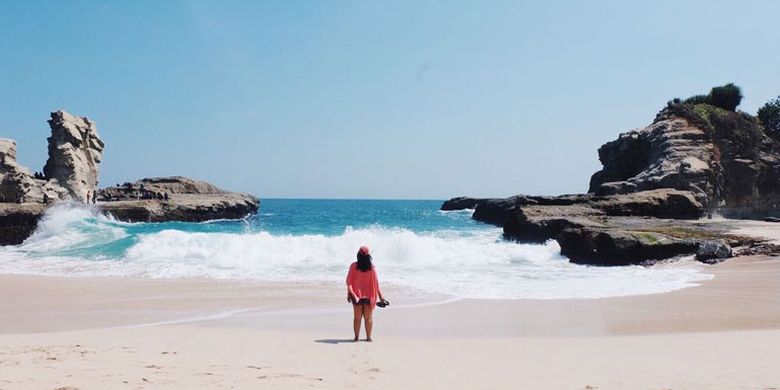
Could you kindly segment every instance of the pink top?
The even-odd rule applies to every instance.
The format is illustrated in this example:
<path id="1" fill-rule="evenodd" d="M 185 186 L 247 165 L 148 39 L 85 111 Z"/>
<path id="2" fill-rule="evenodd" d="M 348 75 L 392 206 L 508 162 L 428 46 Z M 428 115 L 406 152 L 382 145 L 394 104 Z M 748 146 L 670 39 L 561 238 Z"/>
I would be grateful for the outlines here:
<path id="1" fill-rule="evenodd" d="M 372 306 L 376 305 L 377 299 L 380 292 L 380 289 L 375 267 L 372 266 L 371 270 L 363 272 L 357 269 L 357 262 L 353 262 L 350 266 L 346 281 L 347 286 L 349 293 L 358 300 L 362 298 L 368 298 Z"/>

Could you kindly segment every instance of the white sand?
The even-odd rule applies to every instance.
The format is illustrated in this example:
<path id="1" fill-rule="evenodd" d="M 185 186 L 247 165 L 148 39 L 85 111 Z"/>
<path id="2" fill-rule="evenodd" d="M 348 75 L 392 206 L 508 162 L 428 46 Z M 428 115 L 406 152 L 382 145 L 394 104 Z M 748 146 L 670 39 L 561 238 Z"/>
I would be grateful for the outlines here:
<path id="1" fill-rule="evenodd" d="M 376 313 L 375 343 L 350 343 L 350 307 L 342 303 L 343 287 L 327 285 L 289 285 L 186 280 L 160 281 L 108 278 L 58 278 L 26 276 L 0 276 L 0 377 L 0 389 L 195 389 L 318 388 L 433 389 L 448 388 L 611 389 L 780 389 L 780 259 L 756 257 L 732 260 L 708 268 L 716 277 L 701 286 L 664 294 L 591 300 L 461 301 L 429 306 L 403 307 L 415 298 L 388 294 L 395 304 Z M 126 326 L 170 321 L 170 325 Z"/>
<path id="2" fill-rule="evenodd" d="M 508 389 L 768 389 L 780 385 L 780 331 L 748 331 L 663 335 L 587 337 L 489 337 L 451 338 L 384 337 L 373 343 L 333 341 L 331 332 L 276 332 L 258 329 L 182 326 L 163 326 L 152 328 L 0 336 L 0 389 L 54 389 L 67 386 L 83 389 L 239 389 L 362 388 L 385 389 Z"/>

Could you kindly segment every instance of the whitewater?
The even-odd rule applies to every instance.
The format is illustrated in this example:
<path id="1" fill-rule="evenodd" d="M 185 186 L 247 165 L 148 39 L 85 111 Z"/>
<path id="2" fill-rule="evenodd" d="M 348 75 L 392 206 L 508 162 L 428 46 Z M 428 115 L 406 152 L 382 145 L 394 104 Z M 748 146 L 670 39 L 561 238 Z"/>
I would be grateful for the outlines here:
<path id="1" fill-rule="evenodd" d="M 654 266 L 594 267 L 571 264 L 561 255 L 555 240 L 539 246 L 502 241 L 501 229 L 473 221 L 469 211 L 441 212 L 437 201 L 300 200 L 272 199 L 263 201 L 260 214 L 240 220 L 224 220 L 201 223 L 125 223 L 101 214 L 94 208 L 76 204 L 62 204 L 49 209 L 35 233 L 21 245 L 0 247 L 0 273 L 69 276 L 115 276 L 163 279 L 198 278 L 284 282 L 311 282 L 342 283 L 359 245 L 369 246 L 385 290 L 404 289 L 415 293 L 460 298 L 491 299 L 513 299 L 596 298 L 661 293 L 694 286 L 712 276 L 703 271 L 703 266 L 689 259 Z"/>

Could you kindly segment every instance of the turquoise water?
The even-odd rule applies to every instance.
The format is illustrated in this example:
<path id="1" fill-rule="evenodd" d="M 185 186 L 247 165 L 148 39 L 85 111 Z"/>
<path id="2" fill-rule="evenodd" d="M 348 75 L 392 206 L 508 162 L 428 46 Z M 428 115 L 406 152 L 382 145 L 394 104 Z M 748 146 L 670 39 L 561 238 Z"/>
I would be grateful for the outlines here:
<path id="1" fill-rule="evenodd" d="M 268 199 L 262 201 L 260 213 L 238 220 L 222 220 L 199 223 L 123 223 L 101 214 L 95 209 L 76 204 L 61 204 L 49 210 L 34 235 L 21 245 L 0 248 L 0 273 L 42 274 L 76 276 L 127 276 L 147 278 L 186 278 L 245 279 L 262 281 L 323 282 L 342 283 L 348 264 L 353 261 L 358 247 L 365 245 L 370 247 L 383 283 L 393 288 L 458 298 L 508 299 L 519 298 L 585 298 L 655 293 L 687 287 L 709 277 L 701 272 L 699 265 L 689 261 L 649 268 L 639 267 L 600 268 L 573 265 L 560 255 L 558 245 L 553 241 L 543 245 L 524 245 L 501 240 L 501 229 L 471 220 L 471 211 L 439 212 L 441 201 L 391 200 L 332 200 Z"/>
<path id="2" fill-rule="evenodd" d="M 418 233 L 434 232 L 445 230 L 465 232 L 473 230 L 483 230 L 493 228 L 470 219 L 469 211 L 448 213 L 438 211 L 443 201 L 433 200 L 308 200 L 286 199 L 270 199 L 264 201 L 259 216 L 249 220 L 250 226 L 276 234 L 312 234 L 339 235 L 347 228 L 391 227 L 406 229 Z"/>

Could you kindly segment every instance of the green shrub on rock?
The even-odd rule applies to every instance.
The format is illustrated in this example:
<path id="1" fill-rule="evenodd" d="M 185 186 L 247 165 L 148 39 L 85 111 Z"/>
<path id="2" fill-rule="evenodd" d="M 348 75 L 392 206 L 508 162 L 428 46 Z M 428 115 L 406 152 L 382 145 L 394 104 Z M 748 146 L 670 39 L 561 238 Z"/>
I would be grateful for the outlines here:
<path id="1" fill-rule="evenodd" d="M 757 118 L 743 112 L 736 112 L 727 110 L 708 104 L 699 104 L 695 105 L 685 104 L 678 104 L 667 108 L 667 112 L 679 115 L 687 119 L 693 124 L 705 130 L 721 149 L 730 155 L 746 158 L 751 158 L 755 157 L 763 136 L 763 131 Z"/>
<path id="2" fill-rule="evenodd" d="M 769 101 L 759 109 L 757 115 L 764 127 L 768 135 L 776 139 L 780 140 L 780 95 L 776 98 Z"/>
<path id="3" fill-rule="evenodd" d="M 730 111 L 735 111 L 737 106 L 740 104 L 743 97 L 740 88 L 732 83 L 730 83 L 725 85 L 712 88 L 709 94 L 705 95 L 694 95 L 682 101 L 683 104 L 694 105 L 706 104 L 721 108 Z M 669 103 L 678 103 L 679 99 L 675 99 Z"/>
<path id="4" fill-rule="evenodd" d="M 740 104 L 743 97 L 740 88 L 732 83 L 721 86 L 712 88 L 709 95 L 710 104 L 728 111 L 735 111 L 737 106 Z"/>
<path id="5" fill-rule="evenodd" d="M 684 104 L 689 104 L 693 105 L 702 104 L 712 104 L 711 100 L 709 95 L 695 95 L 688 98 L 683 101 Z"/>

